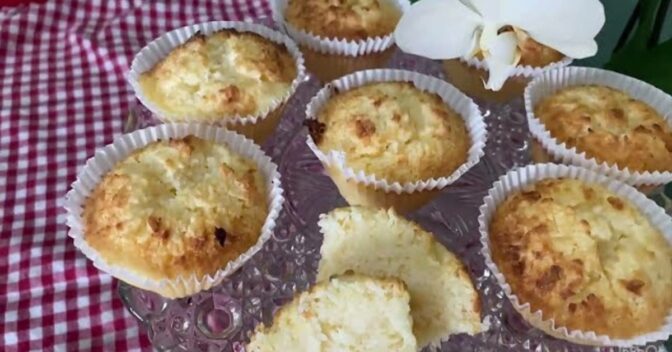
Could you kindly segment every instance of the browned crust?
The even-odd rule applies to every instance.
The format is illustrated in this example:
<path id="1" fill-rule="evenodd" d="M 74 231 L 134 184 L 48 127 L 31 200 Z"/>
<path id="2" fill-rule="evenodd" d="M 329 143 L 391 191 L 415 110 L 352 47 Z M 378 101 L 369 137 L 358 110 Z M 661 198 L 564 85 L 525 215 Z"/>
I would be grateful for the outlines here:
<path id="1" fill-rule="evenodd" d="M 234 38 L 240 41 L 241 47 L 237 48 L 240 56 L 237 60 L 236 68 L 243 70 L 254 70 L 259 72 L 259 81 L 273 83 L 280 82 L 290 84 L 296 77 L 298 72 L 295 62 L 288 49 L 283 45 L 267 39 L 258 34 L 251 32 L 240 32 L 234 29 L 222 29 L 207 35 L 197 33 L 184 43 L 176 48 L 166 57 L 149 70 L 141 74 L 141 81 L 155 80 L 158 84 L 168 78 L 182 75 L 186 67 L 196 64 L 203 67 L 209 67 L 222 58 L 212 54 L 213 46 Z M 226 116 L 245 116 L 255 114 L 259 109 L 259 98 L 256 93 L 236 84 L 228 84 L 202 98 L 210 106 L 219 114 Z M 170 103 L 170 92 L 164 93 L 163 99 Z"/>
<path id="2" fill-rule="evenodd" d="M 82 217 L 84 228 L 84 237 L 89 245 L 99 252 L 108 263 L 128 268 L 132 271 L 140 272 L 153 279 L 172 278 L 194 274 L 200 276 L 213 273 L 244 252 L 256 243 L 266 216 L 265 190 L 258 188 L 255 182 L 255 168 L 244 174 L 238 174 L 222 163 L 219 175 L 223 181 L 228 178 L 238 189 L 237 194 L 245 197 L 247 206 L 264 210 L 252 218 L 246 213 L 233 209 L 229 212 L 204 213 L 200 211 L 190 210 L 186 203 L 178 212 L 189 212 L 189 220 L 203 225 L 197 227 L 201 232 L 184 232 L 191 227 L 172 219 L 163 204 L 169 201 L 171 192 L 176 192 L 171 185 L 157 184 L 163 181 L 158 177 L 143 181 L 155 184 L 150 191 L 144 191 L 145 186 L 131 183 L 137 179 L 128 174 L 128 170 L 121 172 L 116 168 L 109 172 L 97 186 L 85 202 Z M 202 148 L 204 141 L 192 135 L 184 138 L 161 143 L 176 150 L 180 159 L 176 162 L 188 168 L 192 151 Z M 150 196 L 148 192 L 161 192 L 166 200 L 149 203 L 150 209 L 133 207 L 140 197 Z M 140 168 L 142 152 L 158 144 L 154 143 L 131 154 L 124 162 L 133 163 Z M 146 175 L 169 172 L 146 164 L 145 169 L 155 168 Z"/>
<path id="3" fill-rule="evenodd" d="M 350 167 L 369 173 L 393 182 L 410 182 L 448 176 L 467 161 L 471 140 L 464 120 L 441 99 L 438 95 L 420 90 L 408 82 L 382 82 L 369 84 L 334 95 L 324 104 L 317 117 L 319 124 L 311 128 L 319 148 L 325 151 L 336 150 L 345 152 Z"/>
<path id="4" fill-rule="evenodd" d="M 527 35 L 528 34 L 518 32 L 518 47 L 521 53 L 521 57 L 518 64 L 522 66 L 543 67 L 562 60 L 566 57 L 563 54 L 554 49 L 539 43 Z"/>
<path id="5" fill-rule="evenodd" d="M 285 15 L 286 20 L 295 27 L 321 37 L 354 40 L 362 40 L 367 38 L 385 36 L 392 33 L 401 15 L 400 11 L 394 6 L 390 0 L 360 0 L 348 2 L 344 1 L 304 0 L 289 0 Z"/>
<path id="6" fill-rule="evenodd" d="M 320 143 L 326 127 L 324 123 L 322 123 L 315 119 L 308 119 L 303 122 L 303 125 L 307 127 L 309 134 L 316 144 Z"/>
<path id="7" fill-rule="evenodd" d="M 554 49 L 540 43 L 536 41 L 523 31 L 516 29 L 515 32 L 518 40 L 517 44 L 520 55 L 520 59 L 517 65 L 521 66 L 544 67 L 557 62 L 562 61 L 565 57 L 563 54 Z M 513 28 L 509 26 L 505 26 L 497 32 L 500 33 L 513 31 Z M 478 59 L 483 60 L 483 52 L 479 52 L 475 55 Z"/>
<path id="8" fill-rule="evenodd" d="M 638 241 L 652 241 L 649 237 L 640 239 L 634 243 L 620 244 L 623 238 L 601 238 L 607 236 L 600 224 L 593 222 L 594 216 L 584 212 L 607 207 L 614 208 L 602 216 L 619 217 L 633 216 L 634 208 L 621 199 L 594 185 L 577 186 L 560 179 L 542 181 L 510 196 L 498 207 L 490 224 L 489 235 L 492 258 L 521 302 L 530 304 L 532 311 L 541 310 L 545 319 L 554 319 L 557 326 L 605 334 L 613 338 L 627 338 L 657 330 L 672 307 L 672 297 L 669 293 L 672 281 L 669 256 L 672 252 L 660 233 L 655 242 L 644 243 L 640 249 Z M 653 278 L 654 273 L 645 273 L 641 267 L 631 267 L 625 256 L 630 250 L 634 257 L 649 245 L 645 252 L 660 250 L 664 259 L 658 258 L 656 264 L 664 267 L 661 277 Z M 621 236 L 643 236 L 643 232 L 626 234 Z M 655 260 L 638 256 L 637 261 Z M 617 280 L 615 275 L 624 275 L 624 279 Z"/>
<path id="9" fill-rule="evenodd" d="M 589 85 L 566 88 L 544 99 L 535 106 L 535 114 L 549 131 L 551 135 L 559 141 L 566 143 L 569 148 L 575 147 L 598 161 L 617 166 L 622 169 L 627 168 L 632 171 L 648 172 L 659 171 L 672 171 L 672 130 L 668 122 L 657 112 L 644 102 L 634 99 L 625 93 L 606 86 Z"/>

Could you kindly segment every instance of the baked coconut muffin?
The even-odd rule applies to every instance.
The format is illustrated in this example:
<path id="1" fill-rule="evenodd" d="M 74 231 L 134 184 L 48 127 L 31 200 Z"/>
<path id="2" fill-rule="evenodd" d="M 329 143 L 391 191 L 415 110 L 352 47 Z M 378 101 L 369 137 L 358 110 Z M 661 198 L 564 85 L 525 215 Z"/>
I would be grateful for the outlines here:
<path id="1" fill-rule="evenodd" d="M 630 96 L 626 93 L 610 87 L 599 85 L 580 85 L 565 88 L 541 100 L 534 108 L 534 114 L 557 141 L 566 145 L 568 149 L 576 148 L 578 153 L 584 152 L 588 158 L 594 158 L 599 164 L 605 162 L 609 165 L 615 165 L 620 169 L 627 169 L 632 172 L 672 172 L 672 129 L 669 123 L 655 110 L 647 104 Z"/>
<path id="2" fill-rule="evenodd" d="M 318 113 L 316 120 L 307 120 L 311 135 L 317 146 L 323 152 L 337 151 L 343 153 L 348 167 L 391 183 L 408 183 L 449 176 L 467 161 L 471 140 L 463 119 L 445 103 L 438 95 L 420 90 L 409 82 L 383 82 L 367 84 L 332 96 Z M 416 206 L 414 197 L 418 199 L 430 195 L 430 192 L 421 192 L 398 194 L 375 189 L 352 180 L 345 180 L 341 171 L 330 167 L 329 172 L 345 199 L 352 205 L 360 205 L 397 208 L 404 211 Z"/>
<path id="3" fill-rule="evenodd" d="M 356 275 L 344 275 L 319 283 L 296 297 L 277 312 L 270 327 L 262 325 L 258 326 L 246 348 L 248 352 L 324 351 L 417 352 L 416 340 L 412 332 L 413 323 L 409 312 L 409 295 L 402 282 L 393 278 L 379 279 Z"/>
<path id="4" fill-rule="evenodd" d="M 515 76 L 510 77 L 499 91 L 494 91 L 484 88 L 482 82 L 487 81 L 489 73 L 486 69 L 471 65 L 459 59 L 452 59 L 443 61 L 444 72 L 449 81 L 462 91 L 471 96 L 488 101 L 504 103 L 521 96 L 530 79 L 529 77 Z M 566 58 L 563 54 L 554 49 L 537 42 L 521 29 L 514 30 L 510 27 L 504 27 L 499 31 L 514 31 L 518 39 L 517 46 L 520 56 L 518 67 L 542 68 L 563 62 Z M 482 52 L 476 52 L 475 59 L 483 61 L 483 56 Z"/>
<path id="5" fill-rule="evenodd" d="M 324 236 L 317 278 L 318 282 L 328 280 L 330 276 L 349 272 L 378 277 L 396 277 L 404 281 L 410 294 L 411 312 L 414 322 L 413 329 L 420 348 L 427 346 L 437 346 L 453 334 L 462 333 L 475 334 L 482 331 L 480 299 L 462 262 L 435 239 L 433 235 L 416 224 L 401 217 L 391 210 L 379 210 L 361 207 L 336 209 L 322 216 L 318 224 Z"/>
<path id="6" fill-rule="evenodd" d="M 626 200 L 601 186 L 572 179 L 544 179 L 508 196 L 496 209 L 489 226 L 489 238 L 492 258 L 521 304 L 529 303 L 532 312 L 540 310 L 544 320 L 553 319 L 556 327 L 565 327 L 570 330 L 590 331 L 616 339 L 624 339 L 656 331 L 661 327 L 672 306 L 672 248 L 660 232 L 649 223 L 648 219 Z"/>
<path id="7" fill-rule="evenodd" d="M 274 129 L 282 109 L 277 106 L 293 89 L 293 83 L 298 74 L 297 60 L 284 45 L 277 43 L 252 32 L 241 32 L 234 29 L 222 29 L 208 35 L 198 33 L 183 44 L 173 50 L 151 69 L 141 74 L 139 78 L 139 86 L 146 100 L 161 110 L 161 119 L 171 122 L 215 122 L 225 124 L 235 118 L 261 116 L 261 120 L 254 124 L 258 130 L 265 120 L 274 121 Z M 252 138 L 259 137 L 245 129 L 242 132 Z"/>
<path id="8" fill-rule="evenodd" d="M 153 280 L 201 277 L 213 274 L 256 244 L 268 214 L 266 181 L 254 162 L 234 153 L 224 145 L 189 136 L 184 138 L 154 142 L 128 156 L 107 173 L 85 202 L 82 215 L 84 238 L 90 247 L 96 250 L 108 264 L 123 268 L 137 276 Z"/>
<path id="9" fill-rule="evenodd" d="M 392 34 L 401 16 L 401 12 L 392 0 L 359 0 L 349 1 L 331 0 L 327 1 L 319 0 L 289 0 L 285 13 L 285 18 L 288 23 L 299 29 L 317 36 L 328 38 L 351 40 L 362 40 L 373 37 L 380 37 Z"/>
<path id="10" fill-rule="evenodd" d="M 302 47 L 308 69 L 322 81 L 326 82 L 355 71 L 374 68 L 383 67 L 389 59 L 392 53 L 390 48 L 392 41 L 383 38 L 391 36 L 401 16 L 402 11 L 399 2 L 392 0 L 355 0 L 351 1 L 329 0 L 283 0 L 284 10 L 282 14 L 284 21 L 292 28 L 289 32 Z M 340 46 L 334 43 L 341 40 Z M 354 52 L 345 53 L 354 48 Z"/>

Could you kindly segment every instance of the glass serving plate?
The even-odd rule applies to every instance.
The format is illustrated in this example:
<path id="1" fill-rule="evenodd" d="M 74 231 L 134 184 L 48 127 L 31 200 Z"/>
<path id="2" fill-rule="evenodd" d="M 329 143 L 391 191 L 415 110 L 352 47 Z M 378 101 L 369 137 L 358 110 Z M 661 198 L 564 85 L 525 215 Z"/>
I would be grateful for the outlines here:
<path id="1" fill-rule="evenodd" d="M 316 224 L 320 214 L 346 204 L 318 161 L 305 144 L 306 130 L 302 128 L 305 106 L 320 86 L 313 78 L 303 84 L 287 105 L 280 125 L 271 140 L 263 148 L 279 166 L 286 197 L 286 201 L 272 240 L 238 271 L 217 287 L 184 299 L 170 300 L 120 282 L 119 293 L 126 307 L 145 327 L 155 348 L 162 351 L 243 351 L 249 335 L 258 323 L 271 323 L 274 312 L 297 293 L 306 289 L 314 282 L 322 239 Z M 483 315 L 490 322 L 490 330 L 475 336 L 455 335 L 441 345 L 440 351 L 498 351 L 502 350 L 561 351 L 663 351 L 662 343 L 634 349 L 596 348 L 576 345 L 550 337 L 527 324 L 512 307 L 488 270 L 481 255 L 477 222 L 478 210 L 485 194 L 495 179 L 513 167 L 529 164 L 528 133 L 522 100 L 505 105 L 480 104 L 490 132 L 485 155 L 478 165 L 452 185 L 446 188 L 436 200 L 408 216 L 433 233 L 437 239 L 465 262 L 481 296 Z M 389 67 L 409 69 L 441 77 L 441 66 L 436 62 L 396 52 Z M 160 123 L 138 103 L 131 113 L 126 125 L 128 131 Z"/>

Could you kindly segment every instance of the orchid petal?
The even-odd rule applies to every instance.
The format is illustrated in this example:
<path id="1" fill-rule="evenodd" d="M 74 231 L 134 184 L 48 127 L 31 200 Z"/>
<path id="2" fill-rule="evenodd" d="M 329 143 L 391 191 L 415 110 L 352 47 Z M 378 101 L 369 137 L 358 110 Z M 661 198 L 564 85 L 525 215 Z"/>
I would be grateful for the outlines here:
<path id="1" fill-rule="evenodd" d="M 567 56 L 574 58 L 583 58 L 594 55 L 598 51 L 594 38 L 605 23 L 604 7 L 599 0 L 573 0 L 551 1 L 529 0 L 507 0 L 506 6 L 502 7 L 501 20 L 507 24 L 523 29 L 537 42 L 557 50 Z"/>
<path id="2" fill-rule="evenodd" d="M 536 35 L 530 34 L 530 36 L 540 43 L 544 45 L 555 49 L 568 57 L 579 59 L 594 56 L 598 50 L 598 43 L 593 39 L 587 39 L 583 41 L 565 41 L 552 37 L 547 37 L 540 35 Z"/>
<path id="3" fill-rule="evenodd" d="M 471 39 L 470 45 L 468 50 L 463 57 L 468 59 L 474 57 L 477 53 L 481 51 L 480 44 L 480 40 L 482 33 L 482 28 L 477 28 L 474 33 L 474 35 Z"/>
<path id="4" fill-rule="evenodd" d="M 501 22 L 502 8 L 506 4 L 501 0 L 461 0 L 465 5 L 472 9 L 482 17 L 484 21 L 493 23 L 497 23 Z"/>
<path id="5" fill-rule="evenodd" d="M 485 88 L 496 91 L 501 89 L 505 82 L 511 75 L 520 57 L 517 47 L 517 36 L 511 31 L 498 34 L 495 26 L 486 26 L 483 32 L 481 39 L 482 46 L 485 50 L 484 58 L 488 66 L 489 76 Z"/>
<path id="6" fill-rule="evenodd" d="M 405 52 L 422 56 L 432 59 L 450 59 L 464 56 L 471 50 L 474 42 L 474 36 L 480 23 L 480 16 L 457 0 L 423 0 L 414 4 L 404 13 L 397 26 L 394 34 L 396 45 Z"/>

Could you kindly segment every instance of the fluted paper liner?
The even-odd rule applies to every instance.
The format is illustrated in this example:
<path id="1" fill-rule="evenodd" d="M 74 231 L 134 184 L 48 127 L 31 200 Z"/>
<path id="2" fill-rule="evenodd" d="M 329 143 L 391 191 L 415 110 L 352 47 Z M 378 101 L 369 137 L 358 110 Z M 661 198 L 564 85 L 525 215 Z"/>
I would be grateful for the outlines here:
<path id="1" fill-rule="evenodd" d="M 662 185 L 672 181 L 672 172 L 649 172 L 631 171 L 627 168 L 621 168 L 616 165 L 605 162 L 600 163 L 594 158 L 589 156 L 584 152 L 579 152 L 575 147 L 569 148 L 563 141 L 562 143 L 552 136 L 540 119 L 535 116 L 534 107 L 544 98 L 553 94 L 561 89 L 572 86 L 590 84 L 594 84 L 612 87 L 648 104 L 666 119 L 667 123 L 672 126 L 672 97 L 655 87 L 637 79 L 614 72 L 600 69 L 583 67 L 568 67 L 556 70 L 547 71 L 532 81 L 525 90 L 524 97 L 528 123 L 531 134 L 556 161 L 566 164 L 578 165 L 618 179 L 631 185 Z"/>
<path id="2" fill-rule="evenodd" d="M 288 4 L 288 0 L 274 0 L 272 3 L 273 18 L 286 32 L 300 44 L 320 53 L 356 57 L 374 53 L 382 52 L 391 47 L 394 43 L 393 32 L 385 36 L 368 38 L 363 40 L 349 40 L 333 38 L 325 38 L 305 31 L 297 28 L 285 21 L 284 14 Z M 395 4 L 402 13 L 406 11 L 410 6 L 410 1 L 406 0 L 395 0 Z"/>
<path id="3" fill-rule="evenodd" d="M 478 219 L 482 252 L 487 266 L 494 276 L 515 309 L 532 325 L 555 337 L 567 340 L 575 343 L 600 346 L 612 346 L 625 347 L 643 345 L 653 341 L 666 340 L 672 333 L 672 309 L 669 313 L 662 326 L 657 330 L 629 339 L 615 339 L 589 331 L 569 330 L 565 327 L 557 326 L 552 319 L 543 319 L 541 311 L 532 311 L 529 303 L 523 302 L 513 293 L 505 278 L 491 258 L 489 235 L 489 225 L 496 209 L 509 195 L 539 181 L 546 179 L 569 178 L 602 185 L 619 196 L 627 200 L 641 212 L 650 222 L 654 227 L 660 231 L 668 242 L 672 245 L 672 219 L 654 202 L 631 186 L 617 180 L 609 178 L 582 167 L 553 164 L 535 164 L 512 170 L 502 176 L 495 182 L 484 199 L 484 203 L 480 208 L 480 215 Z"/>
<path id="4" fill-rule="evenodd" d="M 482 115 L 477 105 L 469 98 L 444 80 L 411 71 L 391 69 L 377 69 L 357 72 L 343 77 L 328 84 L 323 88 L 312 98 L 307 107 L 306 114 L 306 119 L 316 119 L 318 113 L 331 96 L 335 94 L 335 90 L 341 92 L 353 89 L 370 83 L 381 82 L 410 82 L 416 87 L 424 91 L 436 94 L 463 119 L 471 140 L 471 146 L 468 151 L 467 161 L 450 175 L 407 183 L 391 182 L 372 174 L 366 174 L 363 170 L 357 171 L 348 166 L 345 154 L 341 151 L 333 151 L 324 152 L 318 148 L 311 136 L 307 136 L 307 144 L 320 161 L 327 166 L 336 168 L 341 171 L 347 180 L 353 180 L 357 182 L 386 192 L 403 193 L 440 189 L 454 182 L 479 162 L 484 153 L 487 136 L 486 126 Z"/>
<path id="5" fill-rule="evenodd" d="M 511 73 L 510 77 L 518 77 L 533 78 L 538 76 L 549 70 L 560 68 L 568 66 L 573 62 L 572 58 L 566 57 L 559 61 L 554 62 L 542 67 L 535 67 L 528 65 L 517 65 Z M 489 71 L 487 63 L 485 61 L 475 57 L 470 58 L 460 58 L 459 60 L 469 66 L 486 71 Z"/>
<path id="6" fill-rule="evenodd" d="M 304 60 L 301 52 L 295 42 L 286 35 L 260 24 L 234 21 L 213 21 L 186 26 L 173 30 L 157 38 L 144 47 L 134 58 L 127 78 L 140 102 L 160 119 L 166 122 L 205 122 L 226 125 L 241 125 L 254 124 L 263 119 L 287 102 L 294 93 L 299 85 L 305 80 L 305 73 Z M 204 120 L 198 116 L 176 116 L 162 109 L 145 95 L 139 83 L 139 78 L 142 73 L 148 71 L 171 53 L 175 49 L 186 42 L 198 33 L 208 35 L 222 29 L 233 29 L 240 32 L 250 32 L 255 33 L 273 42 L 284 45 L 294 59 L 297 69 L 297 75 L 292 82 L 287 92 L 280 98 L 275 100 L 266 108 L 253 115 L 243 116 L 225 116 Z"/>
<path id="7" fill-rule="evenodd" d="M 136 131 L 116 138 L 114 142 L 96 151 L 95 155 L 89 159 L 65 197 L 64 206 L 67 213 L 66 223 L 69 227 L 68 235 L 73 238 L 75 246 L 89 258 L 97 268 L 121 280 L 141 288 L 155 292 L 170 298 L 182 297 L 213 287 L 238 269 L 259 250 L 271 237 L 284 200 L 279 173 L 276 166 L 260 147 L 241 135 L 224 129 L 201 124 L 165 124 Z M 81 217 L 85 201 L 105 175 L 119 162 L 123 160 L 131 153 L 155 141 L 181 138 L 189 135 L 193 135 L 207 140 L 226 145 L 234 152 L 255 162 L 266 181 L 267 197 L 269 203 L 268 214 L 256 244 L 212 275 L 183 277 L 157 280 L 147 278 L 120 265 L 108 263 L 95 249 L 88 245 L 84 236 L 84 225 Z"/>

